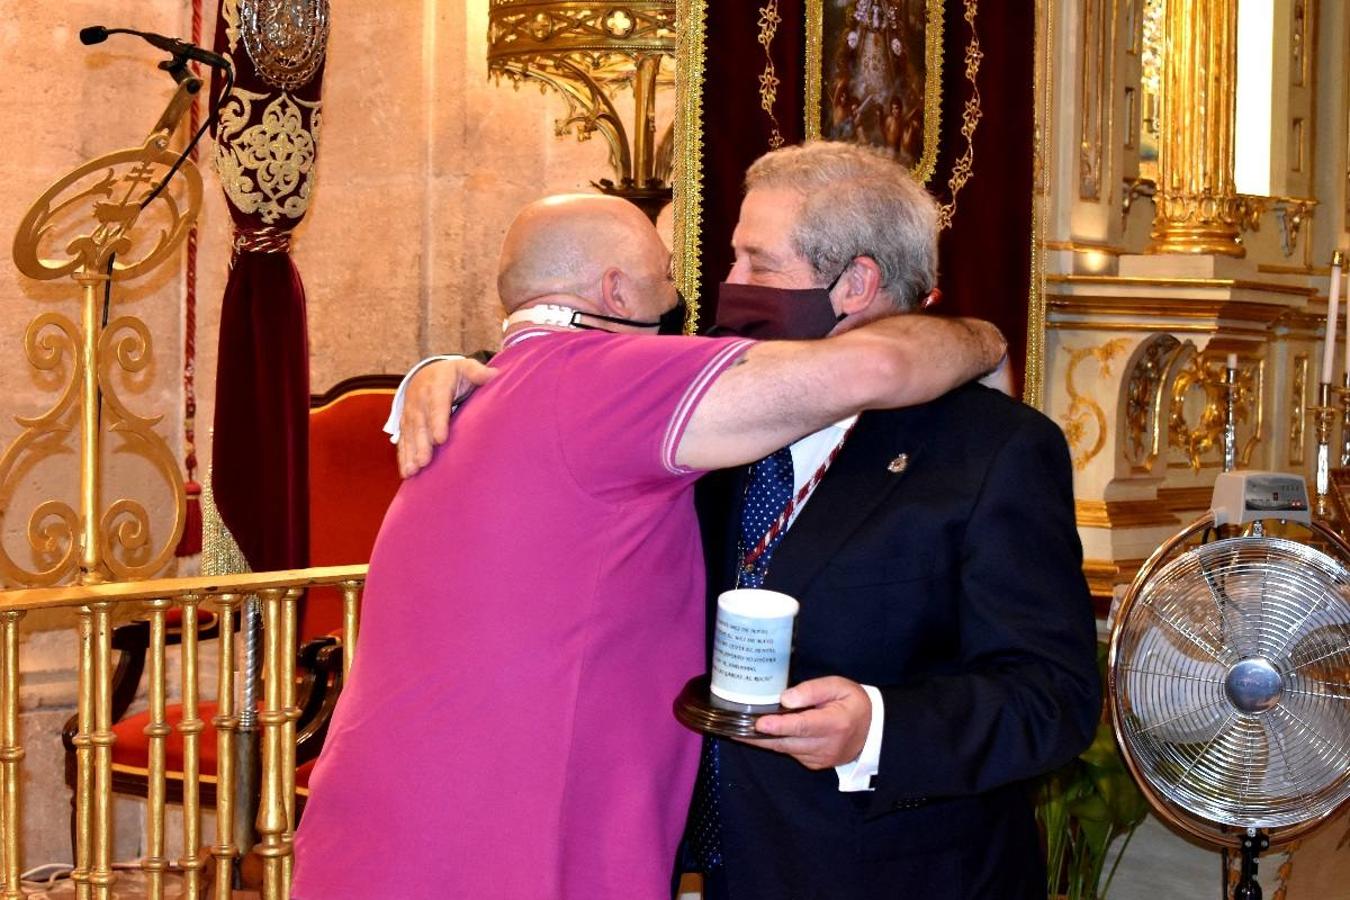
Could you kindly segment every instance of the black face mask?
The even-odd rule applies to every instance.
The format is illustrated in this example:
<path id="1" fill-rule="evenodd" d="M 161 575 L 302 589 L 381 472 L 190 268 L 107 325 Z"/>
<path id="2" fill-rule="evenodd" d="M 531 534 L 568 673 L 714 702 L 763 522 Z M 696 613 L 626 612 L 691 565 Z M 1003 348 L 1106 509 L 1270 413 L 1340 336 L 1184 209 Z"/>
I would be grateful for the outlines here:
<path id="1" fill-rule="evenodd" d="M 682 295 L 677 294 L 677 301 L 674 307 L 661 315 L 657 335 L 683 335 L 687 311 L 687 304 Z"/>
<path id="2" fill-rule="evenodd" d="M 738 336 L 764 340 L 781 339 L 806 340 L 824 338 L 846 316 L 836 315 L 831 303 L 830 294 L 848 266 L 826 288 L 786 289 L 754 285 L 719 283 L 716 320 L 708 336 Z"/>

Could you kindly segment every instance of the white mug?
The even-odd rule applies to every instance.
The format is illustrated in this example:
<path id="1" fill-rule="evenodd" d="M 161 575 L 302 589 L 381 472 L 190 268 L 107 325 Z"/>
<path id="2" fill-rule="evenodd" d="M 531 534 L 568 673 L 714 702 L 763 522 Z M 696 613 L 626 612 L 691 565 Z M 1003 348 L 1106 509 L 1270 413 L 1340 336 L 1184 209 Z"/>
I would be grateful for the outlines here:
<path id="1" fill-rule="evenodd" d="M 735 703 L 750 705 L 771 705 L 779 703 L 780 696 L 787 686 L 794 620 L 799 608 L 799 602 L 786 594 L 757 588 L 743 588 L 723 592 L 719 597 L 714 639 L 710 690 L 716 697 Z"/>

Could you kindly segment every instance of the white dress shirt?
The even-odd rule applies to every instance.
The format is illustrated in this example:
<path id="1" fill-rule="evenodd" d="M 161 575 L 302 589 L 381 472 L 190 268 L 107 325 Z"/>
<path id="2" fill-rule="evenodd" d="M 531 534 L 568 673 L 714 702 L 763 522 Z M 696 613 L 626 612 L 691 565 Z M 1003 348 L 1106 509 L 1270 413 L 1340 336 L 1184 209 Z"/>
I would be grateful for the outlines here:
<path id="1" fill-rule="evenodd" d="M 879 689 L 870 685 L 861 685 L 871 703 L 871 717 L 864 745 L 857 759 L 835 767 L 840 791 L 849 792 L 872 790 L 871 779 L 878 772 L 884 713 L 884 704 Z M 790 446 L 794 474 L 793 495 L 795 496 L 842 441 L 856 420 L 855 415 L 798 440 Z M 809 500 L 809 495 L 804 502 L 798 503 L 788 524 L 788 530 Z"/>

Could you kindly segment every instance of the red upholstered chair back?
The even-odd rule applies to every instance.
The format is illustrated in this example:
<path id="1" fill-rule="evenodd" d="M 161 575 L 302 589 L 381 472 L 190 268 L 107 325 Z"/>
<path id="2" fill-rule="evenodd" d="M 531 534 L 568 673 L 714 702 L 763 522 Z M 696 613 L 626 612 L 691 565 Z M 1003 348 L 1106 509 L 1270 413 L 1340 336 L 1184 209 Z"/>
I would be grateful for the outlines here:
<path id="1" fill-rule="evenodd" d="M 395 447 L 382 430 L 400 375 L 367 375 L 344 380 L 322 395 L 312 396 L 309 426 L 310 448 L 310 565 L 319 566 L 367 563 L 385 512 L 400 484 Z M 335 588 L 311 589 L 303 605 L 299 625 L 300 641 L 334 632 L 342 627 L 341 593 Z"/>

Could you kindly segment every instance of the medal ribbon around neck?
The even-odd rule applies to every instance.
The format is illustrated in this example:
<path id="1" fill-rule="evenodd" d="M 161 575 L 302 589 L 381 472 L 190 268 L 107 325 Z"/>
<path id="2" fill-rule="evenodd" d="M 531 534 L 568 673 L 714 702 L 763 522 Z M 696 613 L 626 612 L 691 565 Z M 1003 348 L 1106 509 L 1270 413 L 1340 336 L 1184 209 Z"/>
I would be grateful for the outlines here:
<path id="1" fill-rule="evenodd" d="M 777 538 L 788 526 L 796 509 L 803 505 L 812 494 L 842 450 L 857 421 L 855 418 L 823 462 L 788 502 L 777 518 L 749 551 L 743 553 L 741 563 L 737 571 L 737 587 L 742 573 L 753 570 L 755 565 Z"/>

